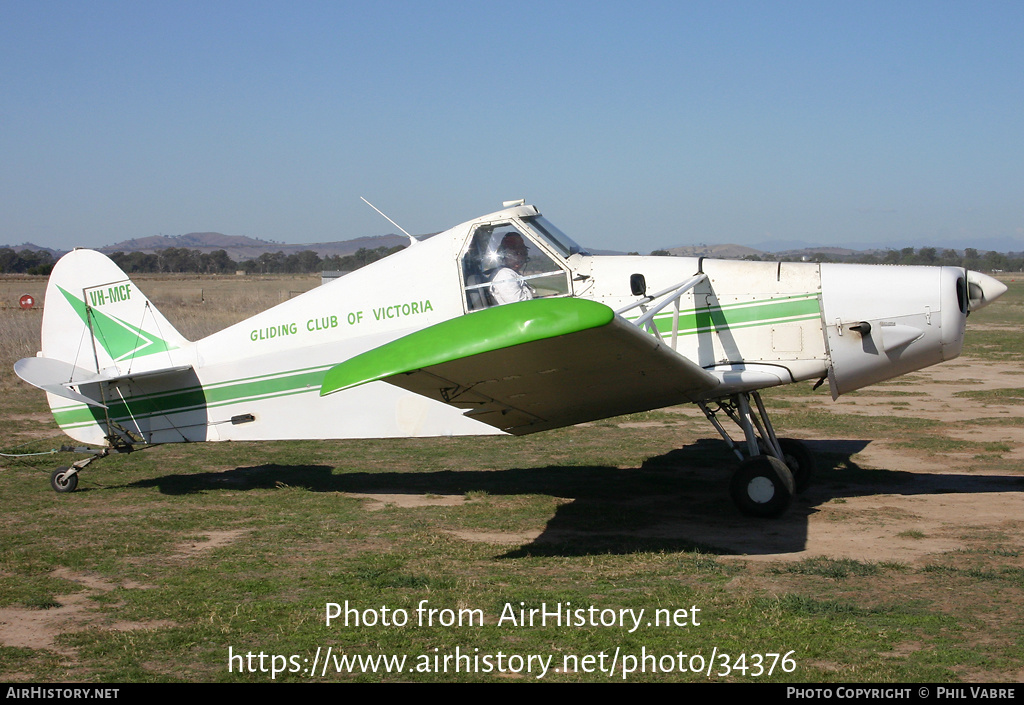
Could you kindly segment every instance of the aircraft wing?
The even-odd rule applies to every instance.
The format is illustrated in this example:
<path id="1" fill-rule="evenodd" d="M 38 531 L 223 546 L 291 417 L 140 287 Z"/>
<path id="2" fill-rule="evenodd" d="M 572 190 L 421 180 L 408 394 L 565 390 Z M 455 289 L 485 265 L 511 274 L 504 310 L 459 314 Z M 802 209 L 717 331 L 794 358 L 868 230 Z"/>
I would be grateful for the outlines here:
<path id="1" fill-rule="evenodd" d="M 465 409 L 468 416 L 512 434 L 521 435 L 705 398 L 721 381 L 600 303 L 579 299 L 563 298 L 535 300 L 490 308 L 436 324 L 355 357 L 330 369 L 322 382 L 321 395 L 381 380 L 427 397 Z"/>

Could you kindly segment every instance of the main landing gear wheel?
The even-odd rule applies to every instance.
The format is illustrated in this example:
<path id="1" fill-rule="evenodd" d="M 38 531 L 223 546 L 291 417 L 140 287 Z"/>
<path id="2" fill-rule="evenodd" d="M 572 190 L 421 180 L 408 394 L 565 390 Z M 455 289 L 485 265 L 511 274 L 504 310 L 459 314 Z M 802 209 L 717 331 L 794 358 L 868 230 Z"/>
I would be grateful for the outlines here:
<path id="1" fill-rule="evenodd" d="M 795 487 L 795 492 L 800 495 L 809 488 L 813 476 L 816 470 L 816 466 L 813 455 L 803 442 L 793 439 L 778 439 L 781 451 L 787 465 L 792 473 Z"/>
<path id="2" fill-rule="evenodd" d="M 792 500 L 795 489 L 793 476 L 786 464 L 773 456 L 765 455 L 758 455 L 743 461 L 733 476 L 730 487 L 731 494 L 734 502 L 741 512 L 749 516 L 762 517 L 778 517 L 786 511 Z"/>
<path id="3" fill-rule="evenodd" d="M 67 467 L 58 467 L 51 475 L 50 481 L 52 489 L 59 493 L 68 493 L 76 490 L 78 483 L 78 473 Z"/>

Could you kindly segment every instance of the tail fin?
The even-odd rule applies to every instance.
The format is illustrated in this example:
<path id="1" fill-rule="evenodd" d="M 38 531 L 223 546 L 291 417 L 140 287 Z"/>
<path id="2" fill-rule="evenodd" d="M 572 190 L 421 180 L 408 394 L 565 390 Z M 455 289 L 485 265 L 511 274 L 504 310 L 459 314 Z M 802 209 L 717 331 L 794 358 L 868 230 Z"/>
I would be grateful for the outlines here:
<path id="1" fill-rule="evenodd" d="M 88 371 L 113 376 L 121 376 L 181 365 L 181 350 L 188 343 L 114 262 L 101 253 L 82 249 L 66 254 L 54 267 L 47 287 L 42 326 L 42 357 L 58 360 Z"/>
<path id="2" fill-rule="evenodd" d="M 54 267 L 48 284 L 42 322 L 42 351 L 35 357 L 17 361 L 14 371 L 25 381 L 45 391 L 56 422 L 69 436 L 86 443 L 105 443 L 115 446 L 189 440 L 206 440 L 208 424 L 202 394 L 194 395 L 200 384 L 192 367 L 195 347 L 184 339 L 115 263 L 98 252 L 78 249 L 64 256 Z M 156 400 L 184 389 L 190 405 L 172 412 L 164 411 Z"/>

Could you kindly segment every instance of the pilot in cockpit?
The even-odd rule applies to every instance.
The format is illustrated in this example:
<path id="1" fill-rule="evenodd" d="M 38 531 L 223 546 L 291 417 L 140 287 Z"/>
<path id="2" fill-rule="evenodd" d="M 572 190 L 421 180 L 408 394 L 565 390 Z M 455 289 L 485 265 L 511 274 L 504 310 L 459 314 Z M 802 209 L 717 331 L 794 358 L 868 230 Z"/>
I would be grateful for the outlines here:
<path id="1" fill-rule="evenodd" d="M 526 280 L 521 273 L 529 258 L 527 248 L 521 235 L 517 233 L 508 233 L 503 238 L 497 252 L 499 260 L 502 264 L 492 277 L 490 289 L 492 296 L 498 305 L 529 300 L 535 298 L 535 291 Z"/>

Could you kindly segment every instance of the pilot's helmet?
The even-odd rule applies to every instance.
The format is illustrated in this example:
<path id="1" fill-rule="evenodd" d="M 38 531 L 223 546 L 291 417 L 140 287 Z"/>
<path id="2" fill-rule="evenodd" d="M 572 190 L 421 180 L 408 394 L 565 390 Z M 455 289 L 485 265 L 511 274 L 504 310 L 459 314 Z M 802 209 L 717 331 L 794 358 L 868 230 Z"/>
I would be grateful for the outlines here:
<path id="1" fill-rule="evenodd" d="M 509 233 L 504 236 L 498 249 L 499 260 L 506 266 L 517 269 L 525 264 L 528 259 L 528 251 L 522 237 L 519 233 Z"/>

